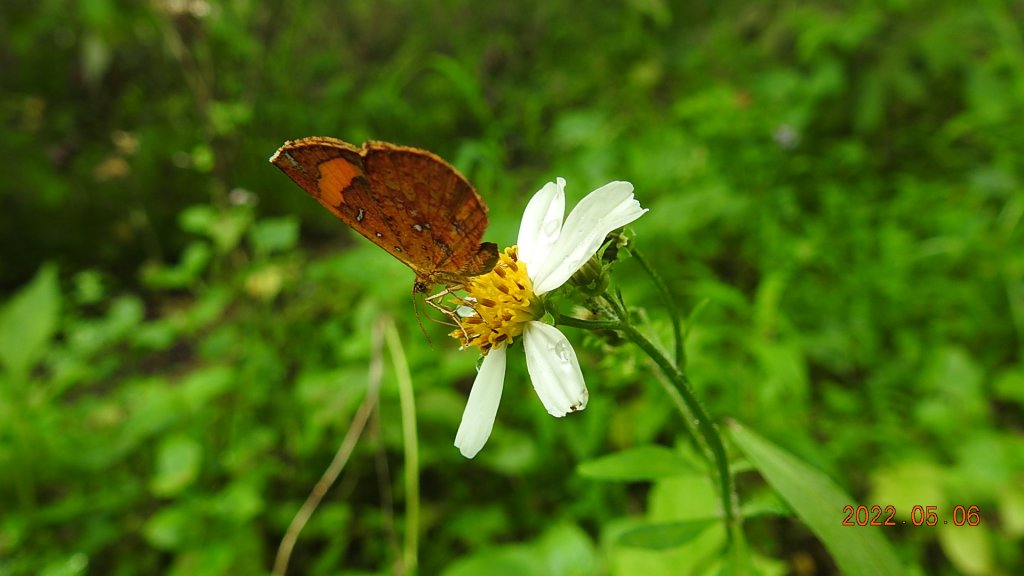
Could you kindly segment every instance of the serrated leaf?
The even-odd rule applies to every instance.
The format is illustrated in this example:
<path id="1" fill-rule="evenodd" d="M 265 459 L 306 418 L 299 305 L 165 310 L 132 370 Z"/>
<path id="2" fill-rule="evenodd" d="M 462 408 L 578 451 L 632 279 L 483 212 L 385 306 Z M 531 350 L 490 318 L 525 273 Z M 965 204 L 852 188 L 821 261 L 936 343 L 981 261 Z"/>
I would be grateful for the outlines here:
<path id="1" fill-rule="evenodd" d="M 580 464 L 577 470 L 581 475 L 592 479 L 618 481 L 636 481 L 655 480 L 668 477 L 693 474 L 698 469 L 676 451 L 662 446 L 648 445 L 632 448 Z"/>
<path id="2" fill-rule="evenodd" d="M 843 575 L 897 575 L 905 573 L 893 551 L 878 527 L 861 526 L 851 527 L 842 525 L 842 510 L 845 505 L 856 505 L 853 499 L 824 474 L 735 422 L 731 422 L 729 427 L 733 440 L 747 456 L 769 484 L 773 487 L 826 546 Z"/>

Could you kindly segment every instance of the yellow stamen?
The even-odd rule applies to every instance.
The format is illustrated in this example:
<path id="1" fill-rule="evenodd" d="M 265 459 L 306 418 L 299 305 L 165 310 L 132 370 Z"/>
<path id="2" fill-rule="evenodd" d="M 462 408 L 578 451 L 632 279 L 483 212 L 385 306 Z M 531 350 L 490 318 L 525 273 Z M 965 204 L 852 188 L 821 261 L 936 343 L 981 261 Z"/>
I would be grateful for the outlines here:
<path id="1" fill-rule="evenodd" d="M 461 341 L 462 347 L 477 346 L 485 356 L 491 350 L 512 343 L 523 331 L 527 322 L 537 319 L 543 314 L 543 307 L 539 298 L 534 294 L 531 281 L 527 275 L 525 264 L 518 261 L 517 246 L 511 246 L 499 255 L 499 261 L 491 272 L 470 279 L 464 286 L 469 295 L 459 303 L 472 309 L 474 314 L 459 318 L 460 328 L 452 332 L 451 336 Z"/>

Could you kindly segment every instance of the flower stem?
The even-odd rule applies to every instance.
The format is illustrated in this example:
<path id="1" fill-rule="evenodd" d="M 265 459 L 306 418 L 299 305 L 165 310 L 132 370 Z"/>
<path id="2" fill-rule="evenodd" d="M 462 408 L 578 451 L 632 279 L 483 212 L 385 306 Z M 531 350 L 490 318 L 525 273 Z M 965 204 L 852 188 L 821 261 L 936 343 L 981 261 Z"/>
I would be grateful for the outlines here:
<path id="1" fill-rule="evenodd" d="M 628 313 L 612 296 L 606 294 L 602 299 L 619 319 L 612 321 L 591 321 L 565 316 L 558 317 L 558 323 L 588 329 L 609 329 L 619 331 L 648 355 L 661 369 L 674 386 L 665 385 L 665 389 L 684 419 L 692 417 L 697 420 L 697 426 L 716 466 L 722 498 L 723 513 L 728 527 L 735 524 L 735 497 L 725 449 L 721 436 L 708 414 L 692 389 L 687 378 L 648 338 L 629 322 Z"/>
<path id="2" fill-rule="evenodd" d="M 661 294 L 669 313 L 673 328 L 675 363 L 680 370 L 684 370 L 686 365 L 684 338 L 681 327 L 680 314 L 673 297 L 664 281 L 642 254 L 635 246 L 631 246 L 627 249 L 631 255 L 650 277 L 655 286 Z"/>
<path id="3" fill-rule="evenodd" d="M 618 329 L 646 353 L 662 370 L 676 387 L 666 387 L 676 404 L 681 400 L 689 412 L 681 411 L 685 418 L 692 414 L 703 437 L 711 451 L 717 468 L 722 496 L 723 509 L 727 524 L 731 525 L 734 520 L 732 481 L 724 445 L 717 429 L 693 391 L 685 375 L 676 368 L 657 348 L 650 340 L 628 322 L 622 322 Z"/>

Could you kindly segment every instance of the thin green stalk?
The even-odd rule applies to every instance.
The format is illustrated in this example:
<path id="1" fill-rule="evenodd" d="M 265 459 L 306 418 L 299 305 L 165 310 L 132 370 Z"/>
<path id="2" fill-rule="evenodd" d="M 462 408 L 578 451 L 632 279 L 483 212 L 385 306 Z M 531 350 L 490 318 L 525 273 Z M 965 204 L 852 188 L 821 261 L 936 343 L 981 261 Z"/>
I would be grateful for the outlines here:
<path id="1" fill-rule="evenodd" d="M 732 481 L 724 445 L 716 427 L 691 388 L 687 378 L 658 350 L 656 346 L 631 324 L 623 322 L 619 330 L 645 352 L 662 370 L 675 385 L 674 389 L 666 386 L 666 390 L 673 390 L 670 396 L 679 395 L 690 413 L 682 412 L 684 418 L 691 414 L 697 421 L 697 425 L 712 453 L 717 468 L 725 518 L 729 526 L 734 522 L 733 493 Z"/>
<path id="2" fill-rule="evenodd" d="M 570 316 L 558 315 L 556 324 L 575 327 L 594 331 L 599 330 L 619 330 L 622 323 L 617 320 L 584 320 Z"/>
<path id="3" fill-rule="evenodd" d="M 385 338 L 389 347 L 398 384 L 401 411 L 405 465 L 404 469 L 406 510 L 405 515 L 405 537 L 403 549 L 403 566 L 406 574 L 416 574 L 418 567 L 418 540 L 420 505 L 418 444 L 415 401 L 411 376 L 402 344 L 393 322 L 388 321 L 385 332 Z"/>
<path id="4" fill-rule="evenodd" d="M 639 347 L 658 365 L 674 386 L 665 385 L 666 391 L 684 419 L 692 417 L 697 420 L 697 426 L 708 448 L 717 470 L 722 497 L 723 511 L 727 524 L 731 526 L 735 521 L 734 496 L 731 476 L 729 470 L 727 457 L 722 439 L 710 416 L 704 408 L 693 391 L 685 375 L 645 336 L 629 323 L 626 311 L 611 296 L 605 295 L 604 300 L 619 319 L 614 321 L 590 321 L 564 316 L 558 318 L 560 324 L 590 329 L 610 329 L 619 331 Z"/>
<path id="5" fill-rule="evenodd" d="M 643 255 L 632 245 L 628 250 L 633 257 L 649 276 L 661 295 L 668 309 L 673 328 L 675 363 L 681 370 L 685 369 L 686 363 L 684 340 L 681 325 L 680 314 L 673 297 L 664 281 Z"/>

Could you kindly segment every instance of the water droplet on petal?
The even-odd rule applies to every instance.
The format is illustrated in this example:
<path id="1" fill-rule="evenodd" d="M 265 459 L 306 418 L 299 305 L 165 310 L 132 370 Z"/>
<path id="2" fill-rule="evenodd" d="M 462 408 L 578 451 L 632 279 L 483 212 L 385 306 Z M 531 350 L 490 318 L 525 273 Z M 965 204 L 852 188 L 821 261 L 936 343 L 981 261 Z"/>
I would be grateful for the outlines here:
<path id="1" fill-rule="evenodd" d="M 575 257 L 567 260 L 565 266 L 569 269 L 574 271 L 579 270 L 584 260 L 578 257 Z"/>
<path id="2" fill-rule="evenodd" d="M 569 363 L 572 355 L 571 345 L 566 340 L 560 340 L 554 347 L 554 352 L 562 363 Z"/>
<path id="3" fill-rule="evenodd" d="M 543 226 L 542 231 L 545 235 L 549 236 L 553 236 L 559 232 L 562 223 L 560 219 L 549 219 Z"/>

